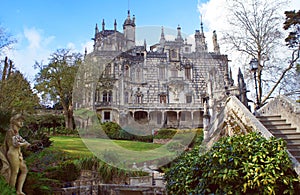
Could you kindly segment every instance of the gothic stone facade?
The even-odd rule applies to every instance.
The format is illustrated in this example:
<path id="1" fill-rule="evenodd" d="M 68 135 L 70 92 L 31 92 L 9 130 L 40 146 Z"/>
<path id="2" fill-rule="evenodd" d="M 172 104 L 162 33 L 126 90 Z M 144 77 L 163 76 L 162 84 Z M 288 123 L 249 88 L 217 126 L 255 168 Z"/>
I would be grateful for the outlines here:
<path id="1" fill-rule="evenodd" d="M 113 30 L 106 30 L 104 20 L 102 23 L 102 31 L 99 30 L 97 24 L 95 29 L 94 46 L 93 52 L 85 55 L 85 60 L 88 61 L 100 57 L 103 63 L 93 64 L 94 70 L 102 70 L 99 72 L 91 71 L 91 74 L 96 74 L 96 83 L 87 85 L 91 90 L 88 92 L 83 92 L 83 101 L 75 105 L 76 108 L 89 106 L 100 115 L 102 121 L 114 121 L 123 126 L 134 123 L 151 129 L 164 127 L 185 128 L 203 127 L 203 116 L 209 113 L 210 105 L 222 105 L 227 95 L 235 90 L 231 76 L 231 72 L 228 67 L 228 60 L 227 55 L 221 55 L 215 31 L 212 38 L 214 48 L 213 52 L 208 52 L 206 40 L 203 30 L 203 25 L 201 21 L 201 29 L 195 31 L 195 49 L 183 39 L 180 26 L 177 27 L 177 37 L 173 40 L 166 40 L 163 27 L 161 30 L 161 36 L 158 43 L 147 48 L 146 43 L 141 46 L 136 46 L 135 41 L 135 32 L 136 28 L 135 17 L 131 18 L 129 10 L 128 15 L 123 25 L 123 32 L 119 32 L 115 21 Z M 86 79 L 92 75 L 84 74 Z M 210 108 L 210 112 L 216 111 Z M 114 59 L 109 59 L 112 55 Z M 85 67 L 86 70 L 91 67 Z"/>

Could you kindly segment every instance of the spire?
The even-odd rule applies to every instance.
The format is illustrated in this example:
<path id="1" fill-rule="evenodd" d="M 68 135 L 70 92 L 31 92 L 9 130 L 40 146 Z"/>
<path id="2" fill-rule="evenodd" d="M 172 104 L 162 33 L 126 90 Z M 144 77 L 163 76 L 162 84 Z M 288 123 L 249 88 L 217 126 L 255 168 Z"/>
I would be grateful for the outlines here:
<path id="1" fill-rule="evenodd" d="M 115 18 L 114 23 L 114 30 L 116 33 L 117 29 L 117 23 Z"/>
<path id="2" fill-rule="evenodd" d="M 201 21 L 200 23 L 201 33 L 200 30 L 196 30 L 195 35 L 195 40 L 196 52 L 207 52 L 207 45 L 205 39 L 204 31 L 203 29 L 202 14 L 201 15 Z"/>
<path id="3" fill-rule="evenodd" d="M 145 51 L 147 48 L 147 46 L 146 39 L 144 39 L 144 45 Z"/>
<path id="4" fill-rule="evenodd" d="M 203 27 L 202 17 L 202 13 L 201 15 L 201 24 L 200 22 L 201 30 L 201 34 L 205 35 L 204 34 Z"/>
<path id="5" fill-rule="evenodd" d="M 102 31 L 106 30 L 105 29 L 105 23 L 103 18 L 102 23 Z"/>
<path id="6" fill-rule="evenodd" d="M 130 10 L 128 10 L 127 20 L 128 18 L 130 21 Z"/>
<path id="7" fill-rule="evenodd" d="M 164 32 L 164 28 L 162 25 L 161 30 L 161 35 L 160 40 L 160 44 L 164 44 L 165 42 L 165 36 Z"/>
<path id="8" fill-rule="evenodd" d="M 95 34 L 97 34 L 99 31 L 97 23 L 96 22 L 95 30 Z"/>
<path id="9" fill-rule="evenodd" d="M 178 25 L 177 30 L 177 38 L 174 40 L 178 41 L 183 42 L 183 39 L 181 35 L 181 29 L 180 25 Z"/>

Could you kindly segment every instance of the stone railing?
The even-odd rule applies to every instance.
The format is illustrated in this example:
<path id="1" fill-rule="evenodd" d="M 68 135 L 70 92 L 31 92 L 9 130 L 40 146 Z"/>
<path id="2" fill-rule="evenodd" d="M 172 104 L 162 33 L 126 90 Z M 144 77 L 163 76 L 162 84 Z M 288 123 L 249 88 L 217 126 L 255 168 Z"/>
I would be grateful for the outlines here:
<path id="1" fill-rule="evenodd" d="M 298 132 L 300 132 L 300 104 L 295 102 L 294 102 L 287 97 L 283 95 L 280 95 L 271 100 L 264 106 L 258 110 L 258 114 L 263 116 L 266 115 L 279 115 L 289 123 L 291 123 L 292 127 L 297 129 Z"/>
<path id="2" fill-rule="evenodd" d="M 225 106 L 206 129 L 205 128 L 204 135 L 204 139 L 203 144 L 208 150 L 221 136 L 228 136 L 239 133 L 247 133 L 255 131 L 261 133 L 264 137 L 268 138 L 273 136 L 261 123 L 235 96 L 232 96 L 227 99 Z M 288 152 L 293 164 L 293 166 L 297 174 L 300 176 L 300 163 Z"/>

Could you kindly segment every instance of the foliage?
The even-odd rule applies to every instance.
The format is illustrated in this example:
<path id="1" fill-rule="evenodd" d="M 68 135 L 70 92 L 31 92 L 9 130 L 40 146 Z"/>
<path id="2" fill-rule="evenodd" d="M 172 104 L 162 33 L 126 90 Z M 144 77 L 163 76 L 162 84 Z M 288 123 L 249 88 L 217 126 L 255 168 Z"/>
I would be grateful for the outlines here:
<path id="1" fill-rule="evenodd" d="M 154 134 L 154 139 L 172 139 L 177 132 L 177 130 L 173 129 L 161 129 L 157 131 Z"/>
<path id="2" fill-rule="evenodd" d="M 7 194 L 11 195 L 15 195 L 16 193 L 15 189 L 8 185 L 8 184 L 2 176 L 0 176 L 0 184 L 1 194 L 5 195 L 5 194 L 9 195 Z"/>
<path id="3" fill-rule="evenodd" d="M 230 137 L 224 137 L 214 144 L 210 150 L 203 154 L 199 154 L 199 148 L 196 148 L 180 157 L 166 173 L 167 187 L 168 193 L 175 194 L 207 194 L 211 193 L 216 194 L 285 194 L 287 193 L 292 194 L 298 190 L 299 181 L 296 174 L 292 169 L 291 162 L 286 151 L 286 143 L 281 139 L 272 138 L 268 139 L 264 138 L 256 133 L 249 134 Z"/>
<path id="4" fill-rule="evenodd" d="M 78 159 L 77 162 L 78 167 L 82 170 L 87 170 L 96 171 L 99 173 L 100 179 L 103 183 L 119 183 L 126 180 L 126 178 L 130 177 L 139 176 L 143 176 L 147 175 L 147 173 L 140 171 L 132 171 L 124 169 L 122 169 L 112 166 L 93 156 L 94 157 L 87 157 Z"/>
<path id="5" fill-rule="evenodd" d="M 24 187 L 24 192 L 27 194 L 51 194 L 51 192 L 52 188 L 60 185 L 61 184 L 57 181 L 59 180 L 51 179 L 47 176 L 52 174 L 51 173 L 51 168 L 54 166 L 70 159 L 66 154 L 58 150 L 53 151 L 48 148 L 36 153 L 32 153 L 25 159 L 29 170 Z"/>
<path id="6" fill-rule="evenodd" d="M 76 180 L 80 175 L 80 169 L 75 165 L 74 160 L 68 160 L 59 163 L 55 166 L 50 167 L 47 169 L 45 170 L 48 172 L 47 177 L 51 179 L 58 180 L 60 184 L 61 183 L 68 182 Z"/>
<path id="7" fill-rule="evenodd" d="M 150 135 L 145 136 L 132 134 L 127 131 L 126 130 L 121 128 L 117 123 L 113 122 L 105 122 L 101 124 L 101 127 L 103 131 L 104 131 L 108 138 L 112 139 L 121 140 L 130 140 L 147 142 L 151 142 L 153 141 L 153 137 L 154 136 Z M 102 138 L 104 137 L 102 136 L 98 136 Z"/>
<path id="8" fill-rule="evenodd" d="M 31 90 L 30 84 L 21 72 L 15 69 L 13 62 L 6 57 L 4 61 L 4 65 L 2 75 L 0 82 L 0 110 L 6 111 L 11 113 L 11 114 L 27 112 L 34 113 L 34 107 L 38 105 L 39 100 L 36 94 Z"/>
<path id="9" fill-rule="evenodd" d="M 285 41 L 286 41 L 288 46 L 291 47 L 295 47 L 299 49 L 300 39 L 300 11 L 299 9 L 296 13 L 295 9 L 294 11 L 285 11 L 286 19 L 284 23 L 284 29 L 286 30 L 290 30 L 288 37 L 286 37 Z"/>
<path id="10" fill-rule="evenodd" d="M 64 110 L 64 114 L 65 118 L 66 128 L 72 129 L 74 128 L 73 117 L 72 98 L 73 86 L 77 70 L 79 66 L 82 62 L 82 55 L 78 53 L 71 53 L 70 50 L 64 49 L 59 49 L 51 55 L 50 61 L 48 65 L 45 65 L 37 63 L 36 62 L 35 67 L 39 69 L 39 71 L 35 79 L 36 83 L 35 87 L 44 99 L 49 97 L 55 102 L 59 101 Z"/>

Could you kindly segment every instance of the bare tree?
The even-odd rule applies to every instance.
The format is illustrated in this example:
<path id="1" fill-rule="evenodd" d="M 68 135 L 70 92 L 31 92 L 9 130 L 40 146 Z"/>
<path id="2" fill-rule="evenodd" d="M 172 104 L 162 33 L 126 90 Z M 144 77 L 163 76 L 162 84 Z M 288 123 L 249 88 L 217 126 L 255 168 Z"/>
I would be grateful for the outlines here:
<path id="1" fill-rule="evenodd" d="M 284 69 L 281 75 L 274 75 L 279 72 L 271 68 L 277 68 L 278 63 L 282 64 L 282 60 L 278 60 L 279 55 L 277 55 L 278 47 L 282 46 L 284 36 L 282 30 L 283 22 L 282 11 L 287 3 L 287 1 L 283 0 L 228 0 L 229 20 L 230 30 L 224 33 L 224 41 L 230 45 L 232 49 L 241 52 L 250 58 L 255 58 L 258 62 L 258 66 L 256 71 L 257 87 L 257 108 L 264 104 L 268 98 L 269 98 L 285 75 L 285 72 L 290 69 Z M 270 79 L 274 82 L 274 86 L 269 93 L 265 93 L 263 86 L 273 84 Z M 263 73 L 271 69 L 273 70 L 271 76 Z M 262 98 L 264 94 L 268 94 L 263 99 Z M 278 81 L 274 81 L 275 78 Z"/>
<path id="2" fill-rule="evenodd" d="M 8 48 L 14 43 L 16 42 L 16 40 L 12 38 L 12 36 L 5 30 L 6 29 L 0 26 L 0 55 L 3 51 L 3 49 Z"/>

